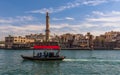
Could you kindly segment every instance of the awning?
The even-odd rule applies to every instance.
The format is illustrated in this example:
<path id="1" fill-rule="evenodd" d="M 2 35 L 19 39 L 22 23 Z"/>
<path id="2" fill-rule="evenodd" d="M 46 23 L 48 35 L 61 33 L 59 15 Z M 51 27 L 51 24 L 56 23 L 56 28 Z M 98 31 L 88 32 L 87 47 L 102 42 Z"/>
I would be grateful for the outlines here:
<path id="1" fill-rule="evenodd" d="M 35 44 L 34 49 L 45 50 L 60 50 L 60 46 L 44 46 L 46 45 L 42 46 L 36 45 Z"/>

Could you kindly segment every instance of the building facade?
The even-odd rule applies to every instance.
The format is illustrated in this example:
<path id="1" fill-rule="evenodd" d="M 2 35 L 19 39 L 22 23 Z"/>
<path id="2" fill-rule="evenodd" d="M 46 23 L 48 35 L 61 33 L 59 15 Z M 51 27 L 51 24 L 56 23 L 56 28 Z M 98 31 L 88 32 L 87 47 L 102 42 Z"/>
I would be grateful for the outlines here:
<path id="1" fill-rule="evenodd" d="M 45 37 L 46 39 L 45 34 L 44 36 L 41 32 L 40 34 L 34 34 L 26 35 L 24 36 L 28 39 L 34 39 L 36 43 L 37 42 L 41 42 L 45 41 Z"/>
<path id="2" fill-rule="evenodd" d="M 9 48 L 18 47 L 24 47 L 29 46 L 27 45 L 31 43 L 34 42 L 34 39 L 29 39 L 25 37 L 19 36 L 18 37 L 9 35 L 8 37 L 5 37 L 5 48 Z"/>

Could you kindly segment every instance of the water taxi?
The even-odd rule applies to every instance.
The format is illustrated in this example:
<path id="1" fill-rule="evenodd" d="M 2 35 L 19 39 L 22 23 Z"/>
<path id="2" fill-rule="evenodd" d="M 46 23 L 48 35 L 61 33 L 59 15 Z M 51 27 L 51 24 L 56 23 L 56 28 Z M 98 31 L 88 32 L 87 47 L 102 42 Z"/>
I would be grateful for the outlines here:
<path id="1" fill-rule="evenodd" d="M 32 56 L 28 56 L 22 55 L 20 56 L 24 59 L 31 60 L 38 60 L 43 61 L 47 61 L 52 60 L 50 61 L 58 60 L 62 60 L 66 57 L 64 56 L 60 56 L 60 49 L 61 51 L 60 46 L 56 45 L 54 44 L 56 43 L 51 42 L 50 44 L 50 41 L 48 45 L 47 43 L 49 42 L 42 44 L 44 43 L 41 44 L 40 42 L 39 45 L 35 45 L 34 47 L 33 54 Z M 35 51 L 39 51 L 37 50 L 41 50 L 44 52 L 37 52 L 37 55 Z M 55 49 L 55 53 L 54 51 Z M 56 51 L 57 49 L 57 53 Z"/>

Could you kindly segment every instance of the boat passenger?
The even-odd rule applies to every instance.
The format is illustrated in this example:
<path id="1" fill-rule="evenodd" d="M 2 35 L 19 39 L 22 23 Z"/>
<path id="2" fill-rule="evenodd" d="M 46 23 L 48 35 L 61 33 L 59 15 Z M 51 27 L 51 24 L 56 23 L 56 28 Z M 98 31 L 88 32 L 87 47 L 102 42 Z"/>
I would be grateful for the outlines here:
<path id="1" fill-rule="evenodd" d="M 39 54 L 39 57 L 43 56 L 42 55 L 41 51 Z"/>
<path id="2" fill-rule="evenodd" d="M 54 57 L 54 52 L 49 52 L 49 57 Z"/>
<path id="3" fill-rule="evenodd" d="M 48 56 L 48 52 L 46 51 L 44 51 L 44 56 L 47 57 Z"/>
<path id="4" fill-rule="evenodd" d="M 51 52 L 49 52 L 49 57 L 52 57 Z"/>
<path id="5" fill-rule="evenodd" d="M 37 53 L 37 56 L 39 56 L 39 53 Z"/>
<path id="6" fill-rule="evenodd" d="M 58 51 L 57 53 L 56 51 L 56 56 L 59 57 L 59 55 L 60 51 Z"/>
<path id="7" fill-rule="evenodd" d="M 52 57 L 54 57 L 54 52 L 52 52 Z"/>

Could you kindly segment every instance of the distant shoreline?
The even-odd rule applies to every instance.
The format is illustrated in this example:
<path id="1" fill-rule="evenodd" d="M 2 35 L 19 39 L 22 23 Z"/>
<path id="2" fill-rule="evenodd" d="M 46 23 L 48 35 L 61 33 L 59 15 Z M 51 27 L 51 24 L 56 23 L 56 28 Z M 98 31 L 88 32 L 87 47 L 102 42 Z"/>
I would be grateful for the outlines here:
<path id="1" fill-rule="evenodd" d="M 61 48 L 61 50 L 92 50 L 92 49 L 88 48 Z M 35 49 L 30 49 L 26 48 L 28 49 L 24 48 L 23 48 L 12 49 L 11 47 L 11 49 L 5 48 L 0 48 L 1 51 L 1 49 L 6 50 L 33 50 Z M 100 48 L 96 48 L 98 49 L 93 49 L 94 50 L 120 50 L 120 48 L 110 49 Z"/>

